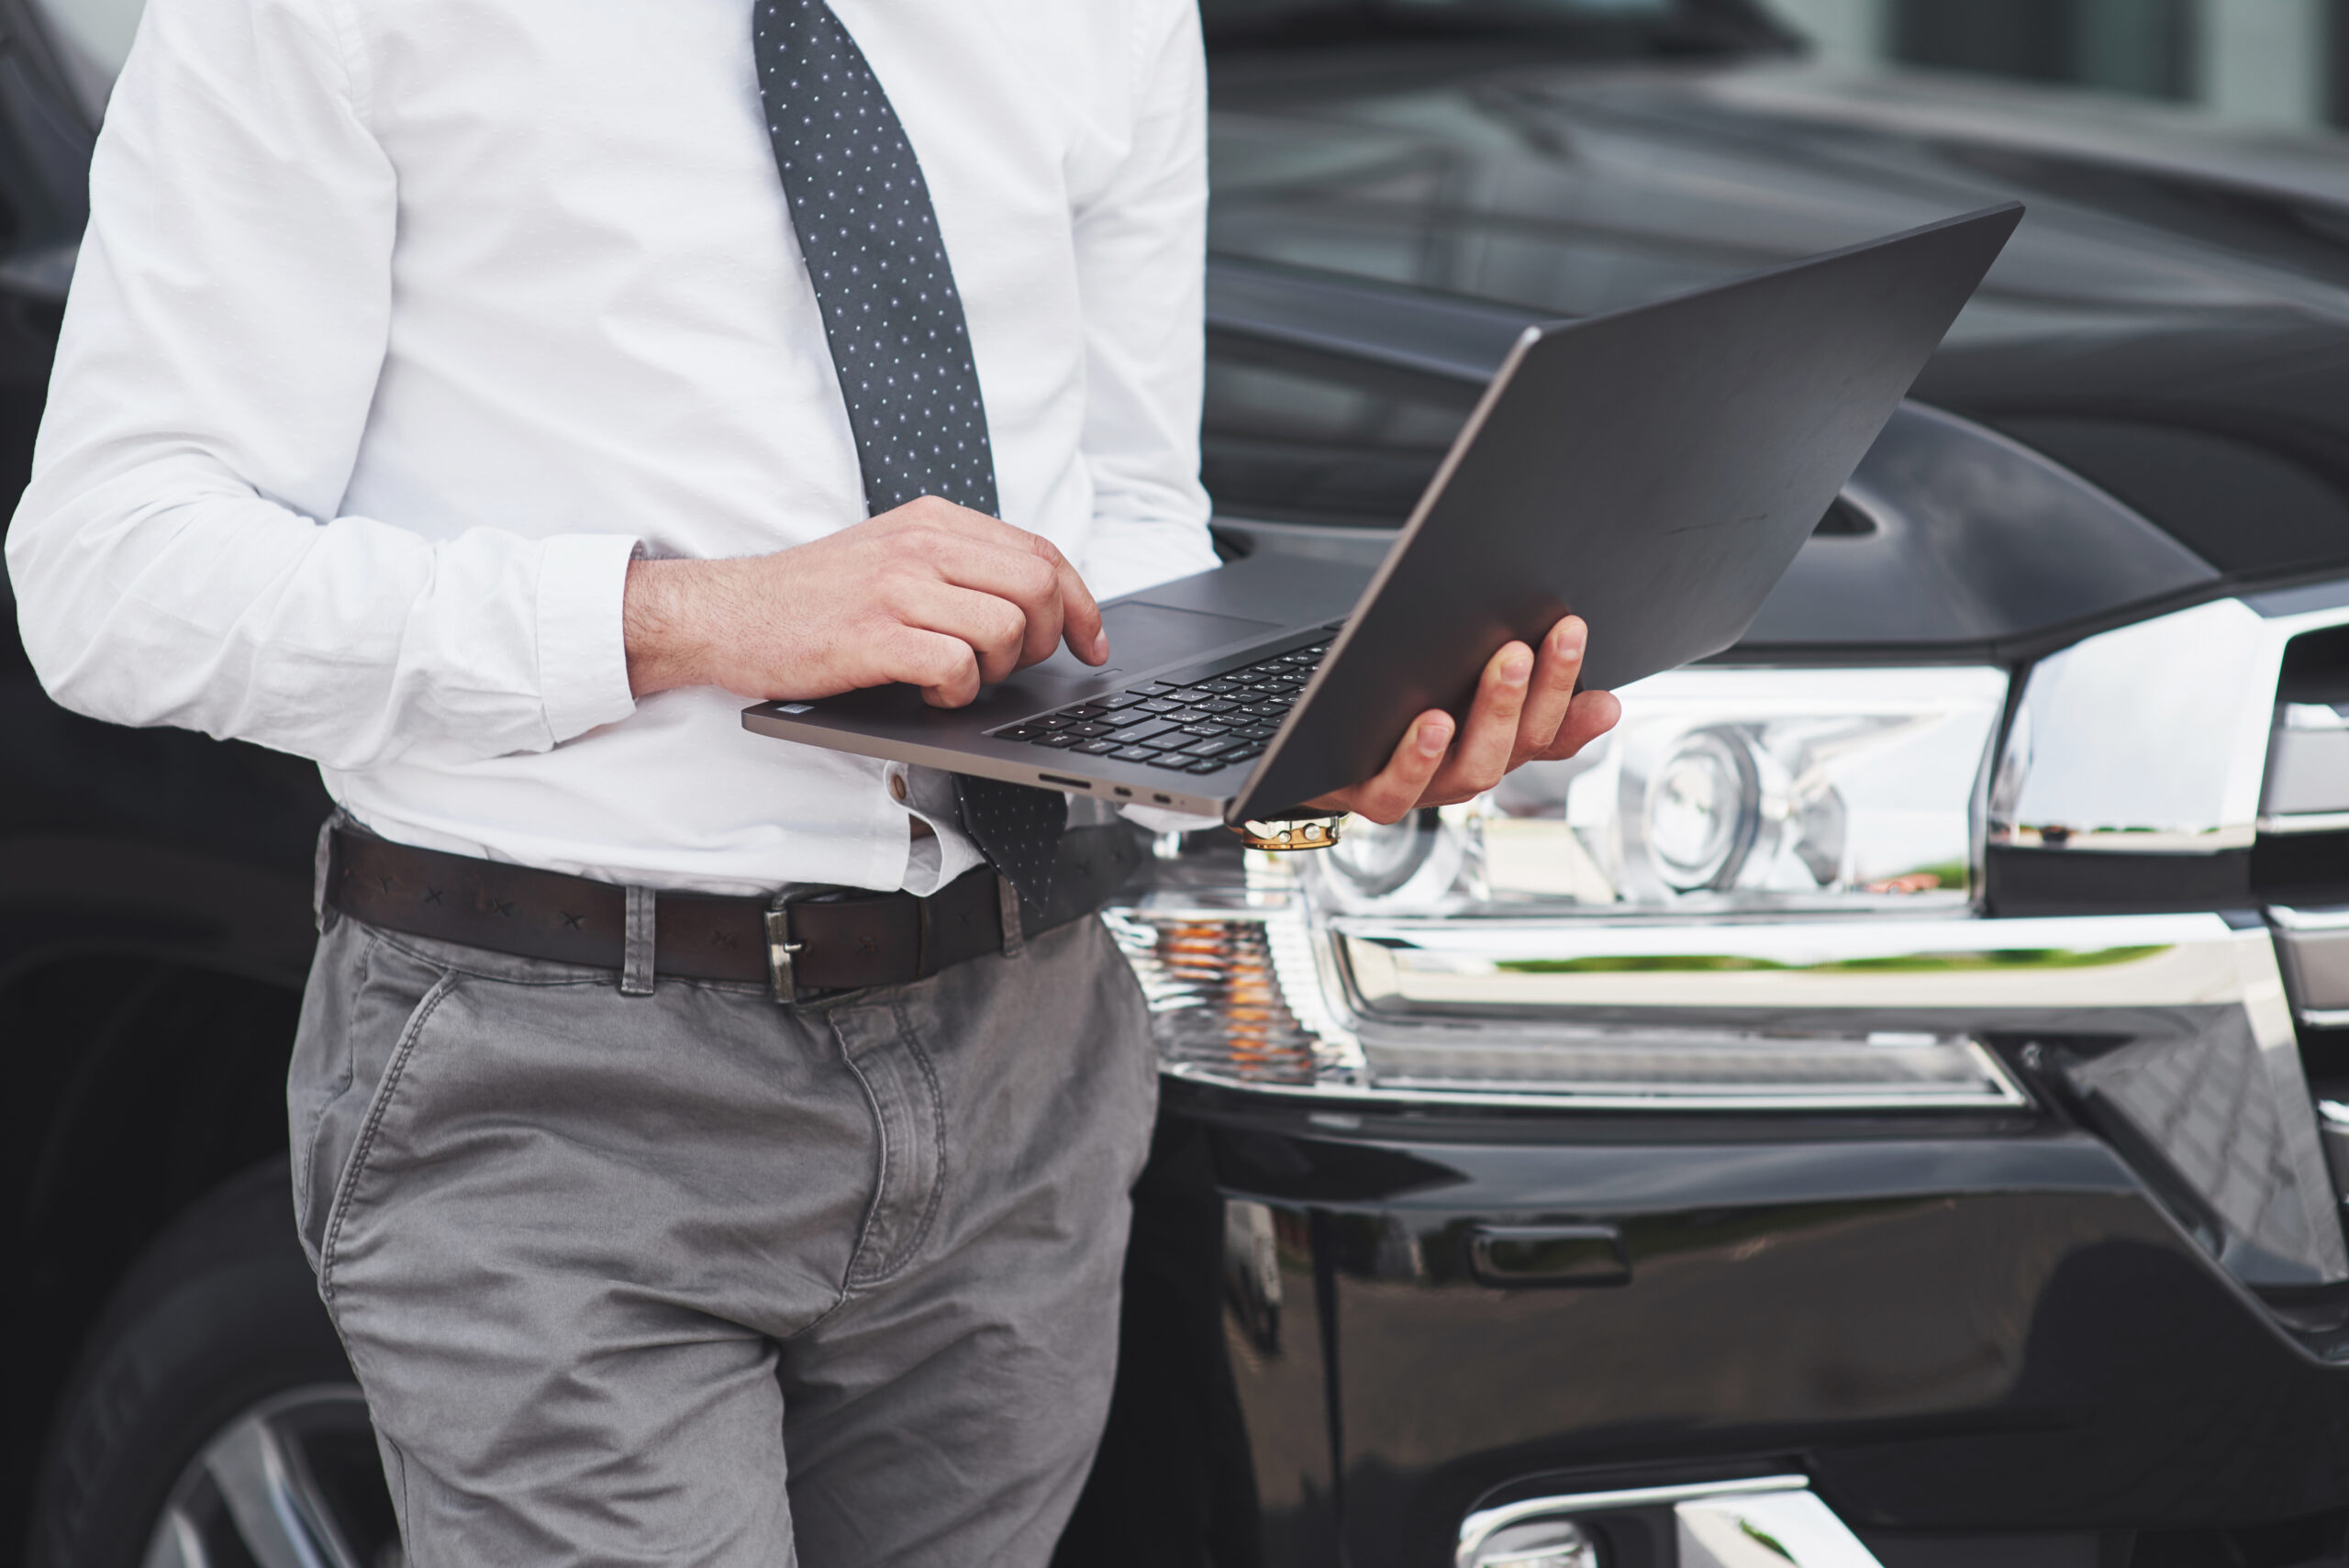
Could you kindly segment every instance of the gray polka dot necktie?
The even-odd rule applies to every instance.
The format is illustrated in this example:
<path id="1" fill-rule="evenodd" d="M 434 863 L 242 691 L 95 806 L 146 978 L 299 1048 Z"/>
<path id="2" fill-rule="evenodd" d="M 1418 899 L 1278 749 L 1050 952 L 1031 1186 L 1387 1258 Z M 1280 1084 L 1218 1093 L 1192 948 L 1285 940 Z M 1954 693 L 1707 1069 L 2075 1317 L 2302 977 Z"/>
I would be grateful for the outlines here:
<path id="1" fill-rule="evenodd" d="M 858 453 L 869 514 L 880 514 L 928 494 L 995 516 L 998 501 L 988 429 L 963 315 L 924 178 L 903 127 L 860 49 L 824 0 L 753 0 L 753 49 L 773 144 L 794 225 L 821 315 Z M 1056 792 L 957 774 L 953 782 L 965 833 L 1033 910 L 1045 904 L 1068 807 Z"/>

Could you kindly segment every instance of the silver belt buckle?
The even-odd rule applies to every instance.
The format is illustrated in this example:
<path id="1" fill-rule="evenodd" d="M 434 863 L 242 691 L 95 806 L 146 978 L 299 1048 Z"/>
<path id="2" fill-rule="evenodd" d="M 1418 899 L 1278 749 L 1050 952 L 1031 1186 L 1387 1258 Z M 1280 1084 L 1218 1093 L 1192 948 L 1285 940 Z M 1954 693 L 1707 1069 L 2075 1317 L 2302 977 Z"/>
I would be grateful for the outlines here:
<path id="1" fill-rule="evenodd" d="M 789 900 L 779 895 L 774 905 L 764 915 L 768 962 L 774 1000 L 779 1006 L 792 1007 L 797 1005 L 794 959 L 806 946 L 805 942 L 792 940 L 789 929 Z"/>

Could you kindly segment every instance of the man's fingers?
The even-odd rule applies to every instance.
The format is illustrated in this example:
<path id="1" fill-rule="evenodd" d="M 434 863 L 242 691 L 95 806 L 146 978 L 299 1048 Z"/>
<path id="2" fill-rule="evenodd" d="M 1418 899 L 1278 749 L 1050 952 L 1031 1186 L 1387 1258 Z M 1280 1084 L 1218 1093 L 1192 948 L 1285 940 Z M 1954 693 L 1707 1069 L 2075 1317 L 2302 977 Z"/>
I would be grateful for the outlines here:
<path id="1" fill-rule="evenodd" d="M 1063 581 L 1053 565 L 1030 550 L 999 540 L 973 538 L 955 530 L 941 529 L 928 536 L 920 548 L 927 564 L 949 584 L 1001 598 L 1016 606 L 1023 620 L 1023 639 L 1013 668 L 1022 668 L 1049 657 L 1062 639 L 1064 617 Z M 989 680 L 1003 678 L 990 672 Z"/>
<path id="2" fill-rule="evenodd" d="M 1106 663 L 1110 652 L 1100 608 L 1078 572 L 1049 541 L 1036 537 L 1056 563 L 1064 618 L 1064 635 L 1070 650 L 1085 662 L 1097 666 Z"/>
<path id="3" fill-rule="evenodd" d="M 1048 657 L 1053 643 L 1063 639 L 1080 659 L 1097 665 L 1107 662 L 1108 647 L 1097 604 L 1071 562 L 1045 537 L 936 497 L 925 497 L 903 508 L 909 525 L 931 525 L 963 539 L 981 551 L 998 550 L 1039 563 L 1052 573 L 1060 615 L 1050 618 L 1048 636 L 1041 606 L 1021 600 L 1036 630 L 1023 664 Z M 986 581 L 965 581 L 964 585 L 1002 593 L 1000 564 Z M 976 557 L 957 557 L 974 571 Z"/>
<path id="4" fill-rule="evenodd" d="M 1620 717 L 1620 703 L 1610 692 L 1598 691 L 1577 694 L 1551 746 L 1541 754 L 1542 760 L 1558 761 L 1569 759 L 1612 728 Z"/>
<path id="5" fill-rule="evenodd" d="M 1037 534 L 1013 528 L 1034 556 L 1051 567 L 1054 573 L 1063 616 L 1060 632 L 1072 652 L 1087 663 L 1097 665 L 1107 662 L 1108 648 L 1099 606 L 1078 572 L 1052 541 Z"/>
<path id="6" fill-rule="evenodd" d="M 925 702 L 934 706 L 957 707 L 974 700 L 982 685 L 978 662 L 970 646 L 960 638 L 901 625 L 884 635 L 878 652 L 885 679 L 920 687 Z"/>
<path id="7" fill-rule="evenodd" d="M 1454 724 L 1451 716 L 1437 709 L 1420 715 L 1405 733 L 1385 767 L 1372 779 L 1325 799 L 1332 808 L 1349 810 L 1382 824 L 1396 822 L 1417 807 L 1443 760 L 1454 735 Z"/>
<path id="8" fill-rule="evenodd" d="M 1108 651 L 1098 606 L 1077 571 L 1052 541 L 1041 535 L 964 508 L 959 508 L 958 523 L 974 538 L 1023 551 L 1051 567 L 1056 576 L 1063 617 L 1055 635 L 1064 638 L 1072 652 L 1085 662 L 1097 665 L 1106 662 Z"/>
<path id="9" fill-rule="evenodd" d="M 1557 622 L 1543 638 L 1536 666 L 1519 724 L 1513 762 L 1545 755 L 1554 743 L 1573 701 L 1586 640 L 1586 628 L 1579 617 L 1569 616 Z"/>
<path id="10" fill-rule="evenodd" d="M 905 626 L 957 639 L 974 653 L 980 679 L 988 684 L 1005 679 L 1020 666 L 1030 624 L 1020 606 L 1006 597 L 953 584 L 917 579 L 904 585 L 895 596 L 894 610 Z"/>
<path id="11" fill-rule="evenodd" d="M 1435 783 L 1436 793 L 1450 799 L 1466 799 L 1493 786 L 1505 774 L 1515 754 L 1519 728 L 1535 662 L 1531 651 L 1521 642 L 1510 642 L 1497 652 L 1487 663 L 1468 716 Z"/>

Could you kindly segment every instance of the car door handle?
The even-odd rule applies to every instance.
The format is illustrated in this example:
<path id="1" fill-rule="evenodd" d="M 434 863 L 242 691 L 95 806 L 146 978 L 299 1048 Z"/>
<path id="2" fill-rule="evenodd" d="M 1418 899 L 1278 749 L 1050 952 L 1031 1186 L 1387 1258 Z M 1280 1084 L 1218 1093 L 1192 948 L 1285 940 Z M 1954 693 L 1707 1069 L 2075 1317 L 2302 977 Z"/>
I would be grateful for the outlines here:
<path id="1" fill-rule="evenodd" d="M 1609 1225 L 1552 1225 L 1520 1226 L 1479 1224 L 1471 1230 L 1469 1249 L 1472 1273 L 1480 1284 L 1503 1288 L 1552 1286 L 1599 1287 L 1627 1285 L 1631 1277 L 1630 1261 L 1619 1228 Z"/>

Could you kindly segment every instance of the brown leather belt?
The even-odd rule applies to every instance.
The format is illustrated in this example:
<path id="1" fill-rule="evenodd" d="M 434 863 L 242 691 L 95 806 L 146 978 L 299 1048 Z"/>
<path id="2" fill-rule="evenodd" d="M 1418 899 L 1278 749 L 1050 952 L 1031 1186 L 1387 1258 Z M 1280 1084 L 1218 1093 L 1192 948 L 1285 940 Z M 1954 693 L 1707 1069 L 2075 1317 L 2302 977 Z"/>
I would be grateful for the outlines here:
<path id="1" fill-rule="evenodd" d="M 765 984 L 786 1004 L 807 999 L 807 995 L 909 982 L 1005 947 L 1003 886 L 994 871 L 974 869 L 932 895 L 815 890 L 781 899 L 645 891 L 596 880 L 403 845 L 344 827 L 331 830 L 326 901 L 337 910 L 380 928 L 518 956 L 623 971 L 631 905 L 651 929 L 652 973 L 684 978 Z M 1132 828 L 1106 827 L 1071 829 L 1062 841 L 1051 898 L 1041 915 L 1030 906 L 1018 924 L 1026 933 L 1039 933 L 1092 913 L 1141 865 L 1141 848 Z"/>

